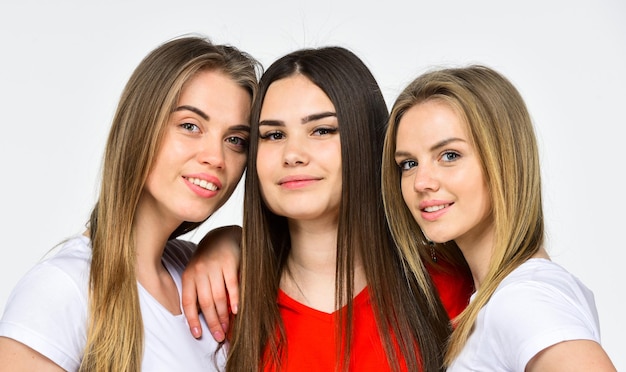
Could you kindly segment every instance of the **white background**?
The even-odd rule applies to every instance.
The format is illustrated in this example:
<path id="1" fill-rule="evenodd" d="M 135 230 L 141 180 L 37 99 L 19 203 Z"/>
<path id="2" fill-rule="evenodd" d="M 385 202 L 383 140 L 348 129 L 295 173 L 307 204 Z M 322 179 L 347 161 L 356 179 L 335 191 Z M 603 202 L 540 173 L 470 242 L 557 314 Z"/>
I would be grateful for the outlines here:
<path id="1" fill-rule="evenodd" d="M 184 33 L 203 33 L 219 43 L 230 43 L 252 54 L 267 67 L 273 60 L 297 48 L 339 44 L 352 50 L 364 60 L 379 81 L 389 106 L 407 83 L 430 66 L 484 63 L 507 75 L 524 95 L 536 125 L 541 150 L 548 248 L 554 260 L 576 274 L 595 292 L 602 327 L 603 345 L 619 369 L 626 369 L 625 335 L 626 281 L 619 272 L 624 269 L 625 189 L 623 153 L 626 97 L 626 3 L 620 0 L 441 1 L 381 1 L 374 4 L 359 0 L 261 1 L 199 1 L 111 0 L 99 3 L 75 0 L 43 1 L 3 1 L 0 5 L 0 169 L 2 176 L 0 199 L 0 235 L 5 241 L 0 247 L 0 310 L 17 280 L 61 239 L 82 230 L 96 196 L 101 156 L 111 119 L 123 86 L 140 59 L 160 43 Z M 241 188 L 237 189 L 236 199 L 208 222 L 213 226 L 241 221 Z"/>

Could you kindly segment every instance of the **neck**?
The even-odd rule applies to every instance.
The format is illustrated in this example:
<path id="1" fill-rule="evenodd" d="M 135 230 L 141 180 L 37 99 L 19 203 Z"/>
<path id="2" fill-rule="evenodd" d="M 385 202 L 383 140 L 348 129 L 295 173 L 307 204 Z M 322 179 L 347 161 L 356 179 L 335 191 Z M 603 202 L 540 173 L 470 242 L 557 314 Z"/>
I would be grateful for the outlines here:
<path id="1" fill-rule="evenodd" d="M 492 224 L 488 230 L 483 232 L 480 236 L 474 237 L 463 237 L 465 238 L 455 240 L 469 266 L 473 279 L 475 288 L 478 289 L 487 275 L 489 268 L 493 252 L 495 235 Z"/>
<path id="2" fill-rule="evenodd" d="M 140 203 L 135 216 L 133 228 L 133 236 L 136 253 L 136 276 L 137 280 L 150 295 L 173 314 L 176 315 L 181 314 L 178 290 L 174 281 L 170 274 L 164 266 L 162 262 L 162 258 L 165 247 L 170 234 L 176 227 L 176 221 L 167 226 L 159 219 L 157 214 L 143 208 Z"/>
<path id="3" fill-rule="evenodd" d="M 285 269 L 284 269 L 280 285 L 282 290 L 292 298 L 310 307 L 324 312 L 331 313 L 338 309 L 335 303 L 336 262 L 337 252 L 337 224 L 331 225 L 324 228 L 318 225 L 313 226 L 308 224 L 289 223 L 291 242 L 291 248 Z M 366 284 L 365 276 L 359 259 L 355 263 L 355 292 L 353 296 L 362 290 Z"/>
<path id="4" fill-rule="evenodd" d="M 160 214 L 156 213 L 149 200 L 142 196 L 136 210 L 133 225 L 133 237 L 135 245 L 137 261 L 137 268 L 145 272 L 161 272 L 163 268 L 161 263 L 161 259 L 165 246 L 170 234 L 175 230 L 182 221 L 167 221 L 162 218 Z"/>

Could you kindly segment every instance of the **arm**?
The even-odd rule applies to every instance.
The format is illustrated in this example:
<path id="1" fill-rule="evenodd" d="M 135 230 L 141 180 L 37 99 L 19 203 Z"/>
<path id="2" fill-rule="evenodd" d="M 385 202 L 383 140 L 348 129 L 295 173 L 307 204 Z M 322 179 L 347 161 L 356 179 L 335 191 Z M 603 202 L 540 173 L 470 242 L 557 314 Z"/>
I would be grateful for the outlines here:
<path id="1" fill-rule="evenodd" d="M 545 371 L 616 371 L 615 367 L 602 347 L 597 342 L 589 340 L 573 340 L 559 343 L 545 349 L 533 357 L 526 366 L 526 372 Z"/>
<path id="2" fill-rule="evenodd" d="M 240 252 L 241 232 L 241 226 L 226 226 L 209 231 L 200 242 L 197 249 L 182 275 L 182 304 L 192 335 L 197 338 L 202 336 L 200 324 L 198 317 L 198 304 L 203 314 L 208 326 L 214 338 L 219 342 L 223 341 L 228 330 L 229 320 L 229 302 L 232 313 L 237 314 L 238 301 Z"/>
<path id="3" fill-rule="evenodd" d="M 0 372 L 9 371 L 13 372 L 18 371 L 65 371 L 60 367 L 49 359 L 27 346 L 19 342 L 9 338 L 0 336 Z"/>

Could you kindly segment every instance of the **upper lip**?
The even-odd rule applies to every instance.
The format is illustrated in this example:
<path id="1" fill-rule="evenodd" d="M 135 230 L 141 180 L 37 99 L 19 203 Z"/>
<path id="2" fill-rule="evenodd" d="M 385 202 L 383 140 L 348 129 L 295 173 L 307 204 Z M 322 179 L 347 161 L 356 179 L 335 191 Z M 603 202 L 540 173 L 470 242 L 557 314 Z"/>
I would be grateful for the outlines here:
<path id="1" fill-rule="evenodd" d="M 308 175 L 290 175 L 279 179 L 278 182 L 279 185 L 290 182 L 304 181 L 313 180 L 318 180 L 322 178 Z"/>

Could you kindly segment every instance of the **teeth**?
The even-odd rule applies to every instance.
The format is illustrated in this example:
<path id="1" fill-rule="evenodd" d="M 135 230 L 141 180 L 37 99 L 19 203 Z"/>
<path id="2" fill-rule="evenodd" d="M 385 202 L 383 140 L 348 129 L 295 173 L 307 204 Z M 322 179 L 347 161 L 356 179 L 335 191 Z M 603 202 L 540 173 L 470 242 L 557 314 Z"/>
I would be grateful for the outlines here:
<path id="1" fill-rule="evenodd" d="M 439 206 L 434 206 L 426 207 L 424 210 L 427 212 L 434 212 L 442 209 L 446 207 L 446 205 L 437 205 Z"/>
<path id="2" fill-rule="evenodd" d="M 188 178 L 188 181 L 196 185 L 211 191 L 215 191 L 219 188 L 214 184 L 205 180 L 196 178 Z"/>

